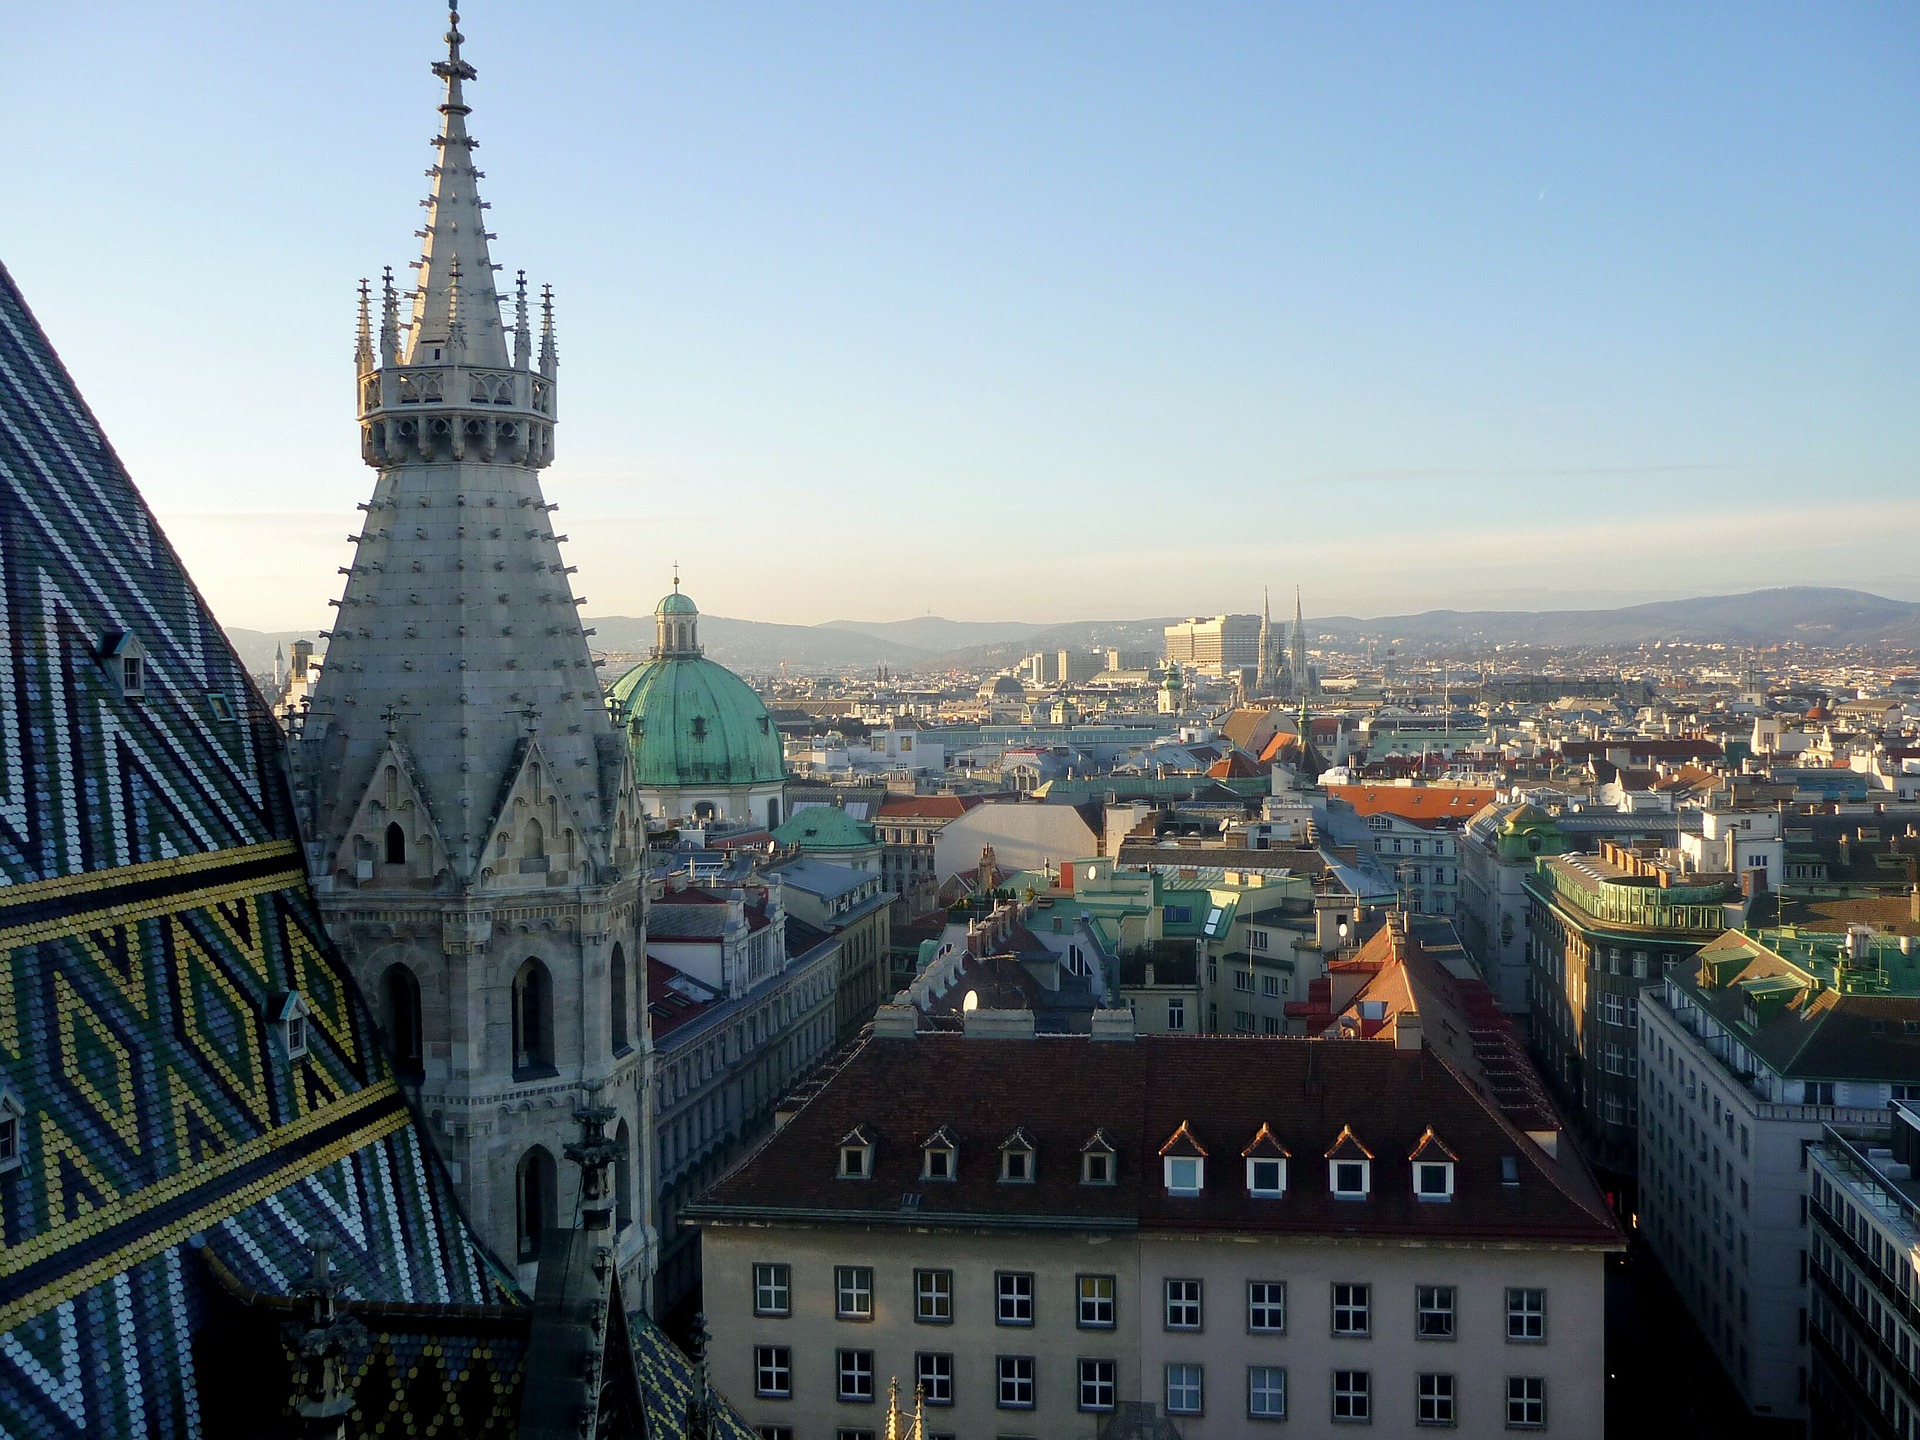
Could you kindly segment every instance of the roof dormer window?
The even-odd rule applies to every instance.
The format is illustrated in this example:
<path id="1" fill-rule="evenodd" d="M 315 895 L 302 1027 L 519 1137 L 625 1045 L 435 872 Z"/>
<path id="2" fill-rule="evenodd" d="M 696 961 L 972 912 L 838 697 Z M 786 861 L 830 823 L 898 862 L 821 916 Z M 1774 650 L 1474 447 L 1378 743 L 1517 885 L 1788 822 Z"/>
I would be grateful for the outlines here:
<path id="1" fill-rule="evenodd" d="M 1004 1183 L 1033 1183 L 1035 1176 L 1035 1145 L 1024 1129 L 1019 1128 L 1000 1144 L 1002 1164 L 1000 1180 Z"/>
<path id="2" fill-rule="evenodd" d="M 144 700 L 147 678 L 146 651 L 138 638 L 130 632 L 121 631 L 109 636 L 103 646 L 101 656 L 124 698 Z"/>
<path id="3" fill-rule="evenodd" d="M 296 1061 L 305 1057 L 308 1050 L 308 1021 L 311 1013 L 310 1008 L 298 991 L 288 991 L 275 997 L 272 1014 L 284 1052 L 289 1061 Z"/>
<path id="4" fill-rule="evenodd" d="M 1246 1181 L 1249 1194 L 1256 1198 L 1281 1198 L 1285 1194 L 1287 1179 L 1287 1163 L 1291 1155 L 1274 1135 L 1269 1126 L 1263 1123 L 1253 1140 L 1242 1153 L 1246 1163 Z"/>
<path id="5" fill-rule="evenodd" d="M 872 1178 L 874 1145 L 862 1127 L 856 1126 L 839 1143 L 838 1177 L 846 1179 L 865 1180 Z"/>
<path id="6" fill-rule="evenodd" d="M 1456 1156 L 1435 1134 L 1429 1126 L 1410 1156 L 1416 1200 L 1429 1203 L 1448 1203 L 1453 1197 Z"/>
<path id="7" fill-rule="evenodd" d="M 1110 1186 L 1117 1183 L 1117 1151 L 1105 1134 L 1104 1129 L 1098 1129 L 1081 1149 L 1082 1185 Z"/>
<path id="8" fill-rule="evenodd" d="M 1207 1152 L 1193 1134 L 1187 1122 L 1183 1121 L 1173 1135 L 1159 1152 L 1163 1161 L 1163 1182 L 1168 1196 L 1184 1197 L 1198 1196 L 1204 1189 Z"/>
<path id="9" fill-rule="evenodd" d="M 952 1181 L 957 1177 L 957 1140 L 946 1126 L 942 1126 L 923 1142 L 923 1180 Z"/>
<path id="10" fill-rule="evenodd" d="M 1370 1195 L 1372 1154 L 1353 1134 L 1350 1127 L 1343 1127 L 1341 1134 L 1327 1152 L 1329 1190 L 1333 1198 L 1347 1200 L 1365 1200 Z"/>
<path id="11" fill-rule="evenodd" d="M 0 1173 L 17 1169 L 22 1163 L 25 1107 L 12 1081 L 0 1076 Z"/>

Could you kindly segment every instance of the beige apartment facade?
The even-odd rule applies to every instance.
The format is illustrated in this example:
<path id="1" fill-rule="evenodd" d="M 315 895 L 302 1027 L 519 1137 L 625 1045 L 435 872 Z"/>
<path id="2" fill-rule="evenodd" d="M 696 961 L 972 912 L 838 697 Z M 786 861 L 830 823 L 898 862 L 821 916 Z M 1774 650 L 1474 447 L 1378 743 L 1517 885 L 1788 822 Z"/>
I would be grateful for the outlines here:
<path id="1" fill-rule="evenodd" d="M 890 1392 L 907 1412 L 921 1395 L 927 1437 L 1093 1437 L 1122 1404 L 1148 1402 L 1188 1440 L 1251 1434 L 1283 1422 L 1316 1435 L 1351 1424 L 1394 1436 L 1446 1425 L 1472 1434 L 1512 1429 L 1597 1438 L 1604 1428 L 1603 1265 L 1622 1237 L 1586 1172 L 1520 1133 L 1430 1050 L 1300 1038 L 1124 1036 L 1120 1011 L 1089 1036 L 879 1035 L 869 1039 L 764 1148 L 685 1213 L 701 1227 L 713 1382 L 769 1440 L 861 1440 L 886 1434 Z"/>

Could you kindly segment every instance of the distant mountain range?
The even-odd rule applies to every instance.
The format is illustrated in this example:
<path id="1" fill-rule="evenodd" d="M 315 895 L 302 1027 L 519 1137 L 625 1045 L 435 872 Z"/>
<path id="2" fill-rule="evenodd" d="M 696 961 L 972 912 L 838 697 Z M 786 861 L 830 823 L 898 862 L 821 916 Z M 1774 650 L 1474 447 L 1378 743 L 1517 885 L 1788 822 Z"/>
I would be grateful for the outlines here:
<path id="1" fill-rule="evenodd" d="M 1404 650 L 1484 648 L 1499 644 L 1548 647 L 1615 646 L 1668 641 L 1762 645 L 1796 641 L 1820 647 L 1889 642 L 1920 645 L 1920 605 L 1841 588 L 1785 587 L 1732 595 L 1664 601 L 1611 609 L 1542 611 L 1434 611 L 1378 618 L 1308 617 L 1307 626 L 1316 642 L 1393 644 Z M 745 674 L 772 674 L 785 662 L 793 672 L 833 672 L 887 665 L 898 671 L 956 668 L 978 671 L 1003 668 L 1038 650 L 1159 647 L 1164 627 L 1178 617 L 1041 624 L 1018 622 L 961 622 L 928 615 L 892 622 L 837 621 L 802 626 L 702 615 L 699 634 L 709 656 Z M 643 655 L 654 641 L 653 617 L 606 616 L 588 619 L 595 651 Z M 227 632 L 251 671 L 271 671 L 275 649 L 314 632 L 264 632 L 233 628 Z"/>

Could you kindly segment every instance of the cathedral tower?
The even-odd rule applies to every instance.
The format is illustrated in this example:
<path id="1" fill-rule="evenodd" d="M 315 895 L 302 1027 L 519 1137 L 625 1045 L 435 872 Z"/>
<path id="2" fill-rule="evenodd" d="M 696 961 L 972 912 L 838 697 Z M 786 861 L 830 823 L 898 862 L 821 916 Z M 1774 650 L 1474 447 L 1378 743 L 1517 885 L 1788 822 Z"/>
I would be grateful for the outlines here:
<path id="1" fill-rule="evenodd" d="M 1299 586 L 1296 590 L 1296 611 L 1289 640 L 1289 657 L 1288 662 L 1290 693 L 1297 697 L 1303 697 L 1311 692 L 1311 677 L 1309 672 L 1303 614 Z"/>
<path id="2" fill-rule="evenodd" d="M 629 1296 L 649 1294 L 654 1249 L 640 827 L 625 746 L 609 720 L 538 474 L 553 459 L 558 369 L 550 295 L 541 295 L 537 357 L 524 272 L 512 290 L 512 327 L 503 324 L 462 87 L 477 73 L 462 57 L 457 12 L 434 72 L 445 86 L 416 284 L 401 293 L 386 272 L 376 337 L 368 286 L 361 284 L 356 389 L 363 458 L 377 473 L 316 687 L 294 751 L 308 862 L 328 925 L 372 1002 L 481 1235 L 529 1280 L 544 1231 L 572 1217 L 574 1168 L 561 1162 L 583 1089 L 597 1086 L 624 1154 L 615 1168 L 620 1266 Z"/>

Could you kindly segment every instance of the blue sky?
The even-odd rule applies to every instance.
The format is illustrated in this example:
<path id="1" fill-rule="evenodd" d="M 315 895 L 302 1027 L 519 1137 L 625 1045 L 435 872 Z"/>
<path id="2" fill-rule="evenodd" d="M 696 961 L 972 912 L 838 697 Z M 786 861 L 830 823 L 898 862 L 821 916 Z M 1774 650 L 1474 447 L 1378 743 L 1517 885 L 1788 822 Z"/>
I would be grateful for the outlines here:
<path id="1" fill-rule="evenodd" d="M 647 609 L 678 562 L 705 610 L 762 619 L 1071 618 L 1256 608 L 1260 585 L 1305 585 L 1310 613 L 1609 603 L 1791 583 L 1847 584 L 1920 600 L 1920 6 L 1884 5 L 635 5 L 478 2 L 462 12 L 497 259 L 557 288 L 562 358 L 560 457 L 546 477 L 591 614 Z M 415 255 L 445 14 L 429 4 L 337 0 L 325 6 L 97 3 L 0 10 L 1 250 L 223 620 L 264 629 L 321 624 L 371 472 L 360 464 L 350 405 L 354 283 Z"/>

